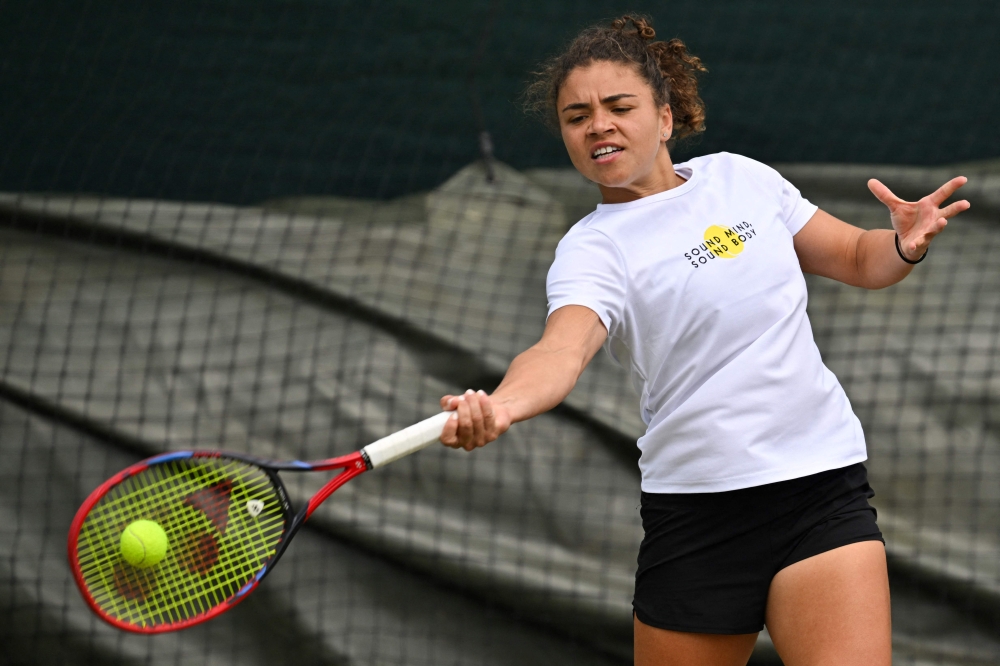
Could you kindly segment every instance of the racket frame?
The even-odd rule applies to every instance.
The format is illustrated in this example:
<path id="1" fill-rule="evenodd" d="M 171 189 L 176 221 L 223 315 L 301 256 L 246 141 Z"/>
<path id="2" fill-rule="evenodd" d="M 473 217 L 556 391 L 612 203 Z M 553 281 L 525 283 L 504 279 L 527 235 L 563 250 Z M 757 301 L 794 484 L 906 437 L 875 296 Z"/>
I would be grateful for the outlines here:
<path id="1" fill-rule="evenodd" d="M 68 558 L 74 578 L 88 606 L 100 618 L 113 626 L 133 633 L 154 634 L 180 630 L 206 621 L 230 609 L 250 594 L 278 561 L 295 534 L 323 501 L 345 483 L 372 468 L 366 452 L 359 451 L 343 456 L 317 461 L 276 461 L 231 451 L 175 451 L 148 458 L 122 470 L 98 486 L 81 505 L 71 524 L 68 539 Z M 256 466 L 268 476 L 277 491 L 285 523 L 281 538 L 274 553 L 254 576 L 233 596 L 203 613 L 184 620 L 144 627 L 110 616 L 101 609 L 85 583 L 78 557 L 79 533 L 91 509 L 112 489 L 129 478 L 157 465 L 175 461 L 195 458 L 230 459 Z M 278 471 L 304 472 L 337 470 L 344 470 L 325 484 L 299 511 L 295 513 Z"/>
<path id="2" fill-rule="evenodd" d="M 76 583 L 89 607 L 102 619 L 115 627 L 135 633 L 154 634 L 183 629 L 208 620 L 228 610 L 248 596 L 275 565 L 300 527 L 331 494 L 348 481 L 369 470 L 378 468 L 429 446 L 438 440 L 447 421 L 453 416 L 453 412 L 445 411 L 380 439 L 355 452 L 343 456 L 315 461 L 275 461 L 237 452 L 219 451 L 177 451 L 160 454 L 139 462 L 119 472 L 97 487 L 82 504 L 72 522 L 68 537 L 68 558 Z M 188 619 L 145 627 L 122 621 L 107 614 L 98 606 L 85 583 L 78 559 L 78 543 L 80 530 L 91 509 L 113 488 L 127 479 L 156 465 L 191 458 L 227 458 L 255 466 L 267 474 L 278 492 L 285 520 L 285 528 L 273 555 L 262 565 L 261 569 L 230 598 L 206 611 Z M 338 470 L 344 470 L 325 484 L 298 512 L 294 513 L 284 485 L 277 473 L 281 471 L 304 472 Z"/>

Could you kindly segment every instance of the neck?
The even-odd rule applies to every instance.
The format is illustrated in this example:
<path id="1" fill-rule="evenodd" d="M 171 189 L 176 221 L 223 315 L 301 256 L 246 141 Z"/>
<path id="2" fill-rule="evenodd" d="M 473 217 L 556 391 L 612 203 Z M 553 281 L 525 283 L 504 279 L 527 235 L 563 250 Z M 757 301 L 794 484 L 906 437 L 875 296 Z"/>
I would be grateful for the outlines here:
<path id="1" fill-rule="evenodd" d="M 665 143 L 661 143 L 653 164 L 650 170 L 626 185 L 618 187 L 612 187 L 599 184 L 604 204 L 625 203 L 675 188 L 687 181 L 675 173 L 673 164 Z"/>

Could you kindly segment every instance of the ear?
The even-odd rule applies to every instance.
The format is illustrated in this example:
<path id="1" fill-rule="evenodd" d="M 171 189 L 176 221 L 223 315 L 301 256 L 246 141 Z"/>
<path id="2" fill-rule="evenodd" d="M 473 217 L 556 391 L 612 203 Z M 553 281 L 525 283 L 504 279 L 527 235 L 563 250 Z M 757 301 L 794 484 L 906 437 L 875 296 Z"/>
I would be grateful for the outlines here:
<path id="1" fill-rule="evenodd" d="M 659 134 L 660 132 L 660 143 L 665 142 L 669 140 L 673 132 L 673 118 L 671 108 L 669 104 L 665 104 L 661 109 L 660 118 L 661 120 Z"/>

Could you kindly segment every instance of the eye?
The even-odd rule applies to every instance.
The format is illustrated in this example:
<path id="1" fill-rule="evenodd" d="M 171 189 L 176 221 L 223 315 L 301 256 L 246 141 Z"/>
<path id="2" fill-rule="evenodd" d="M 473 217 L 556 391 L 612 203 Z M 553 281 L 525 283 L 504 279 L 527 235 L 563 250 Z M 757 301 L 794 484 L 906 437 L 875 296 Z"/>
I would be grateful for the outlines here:
<path id="1" fill-rule="evenodd" d="M 618 107 L 614 107 L 613 106 L 612 111 L 616 113 L 623 113 L 631 110 L 632 107 L 628 107 L 620 106 Z"/>
<path id="2" fill-rule="evenodd" d="M 570 118 L 567 122 L 569 123 L 567 124 L 578 124 L 583 120 L 584 120 L 586 116 L 582 115 L 578 115 L 580 116 L 574 116 Z"/>

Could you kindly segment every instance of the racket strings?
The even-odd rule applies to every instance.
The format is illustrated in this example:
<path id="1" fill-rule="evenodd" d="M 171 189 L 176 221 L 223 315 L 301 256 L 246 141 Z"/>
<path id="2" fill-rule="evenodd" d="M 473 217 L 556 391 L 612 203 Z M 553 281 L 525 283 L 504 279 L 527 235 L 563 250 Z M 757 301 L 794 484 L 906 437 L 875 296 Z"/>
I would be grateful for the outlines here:
<path id="1" fill-rule="evenodd" d="M 279 493 L 270 477 L 261 469 L 231 458 L 193 458 L 160 463 L 128 478 L 108 491 L 91 509 L 82 523 L 77 542 L 77 559 L 83 583 L 96 605 L 109 617 L 145 628 L 186 621 L 208 612 L 232 598 L 258 572 L 277 549 L 285 530 L 285 516 Z M 120 534 L 131 522 L 141 519 L 153 520 L 163 528 L 169 541 L 165 558 L 152 568 L 140 568 L 129 565 L 120 553 Z"/>

